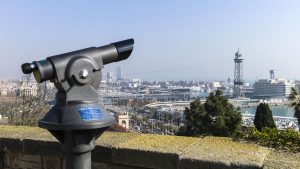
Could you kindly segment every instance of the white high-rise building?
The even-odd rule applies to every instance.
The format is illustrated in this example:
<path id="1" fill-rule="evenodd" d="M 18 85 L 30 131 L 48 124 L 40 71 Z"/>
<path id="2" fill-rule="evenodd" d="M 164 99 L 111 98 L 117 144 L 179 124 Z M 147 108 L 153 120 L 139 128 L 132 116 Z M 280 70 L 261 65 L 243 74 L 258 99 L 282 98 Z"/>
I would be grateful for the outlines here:
<path id="1" fill-rule="evenodd" d="M 211 86 L 212 84 L 212 88 L 216 88 L 221 87 L 221 83 L 216 81 L 214 82 L 212 82 Z"/>
<path id="2" fill-rule="evenodd" d="M 254 83 L 254 90 L 253 97 L 258 98 L 277 98 L 288 97 L 290 93 L 292 87 L 295 87 L 295 83 L 296 82 L 283 79 L 260 79 Z"/>

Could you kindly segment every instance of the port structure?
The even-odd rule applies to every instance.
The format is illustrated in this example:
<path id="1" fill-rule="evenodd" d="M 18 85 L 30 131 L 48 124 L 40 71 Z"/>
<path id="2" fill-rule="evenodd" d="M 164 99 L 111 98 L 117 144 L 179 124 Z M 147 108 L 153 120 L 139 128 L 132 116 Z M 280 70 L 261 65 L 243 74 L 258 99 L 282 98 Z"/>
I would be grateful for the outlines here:
<path id="1" fill-rule="evenodd" d="M 275 79 L 275 70 L 269 70 L 270 75 L 270 79 Z"/>
<path id="2" fill-rule="evenodd" d="M 243 60 L 242 55 L 239 50 L 235 53 L 234 64 L 235 62 L 234 69 L 234 97 L 239 98 L 244 96 L 242 91 L 243 83 L 244 85 L 243 78 Z"/>

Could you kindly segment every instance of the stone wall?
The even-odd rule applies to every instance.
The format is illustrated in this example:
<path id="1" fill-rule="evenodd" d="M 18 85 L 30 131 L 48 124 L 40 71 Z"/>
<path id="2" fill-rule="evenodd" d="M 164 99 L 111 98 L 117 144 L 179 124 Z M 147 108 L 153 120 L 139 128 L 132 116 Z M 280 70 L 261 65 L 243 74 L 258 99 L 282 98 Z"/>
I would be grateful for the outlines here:
<path id="1" fill-rule="evenodd" d="M 97 146 L 92 153 L 93 168 L 98 169 L 144 169 L 148 168 L 167 169 L 194 169 L 198 168 L 211 169 L 238 168 L 300 168 L 300 154 L 293 154 L 286 152 L 277 152 L 266 148 L 251 144 L 235 142 L 228 138 L 216 137 L 208 137 L 200 138 L 141 134 L 129 133 L 105 132 L 96 142 Z M 63 155 L 60 144 L 45 130 L 34 127 L 0 126 L 0 169 L 4 168 L 11 169 L 63 169 Z"/>

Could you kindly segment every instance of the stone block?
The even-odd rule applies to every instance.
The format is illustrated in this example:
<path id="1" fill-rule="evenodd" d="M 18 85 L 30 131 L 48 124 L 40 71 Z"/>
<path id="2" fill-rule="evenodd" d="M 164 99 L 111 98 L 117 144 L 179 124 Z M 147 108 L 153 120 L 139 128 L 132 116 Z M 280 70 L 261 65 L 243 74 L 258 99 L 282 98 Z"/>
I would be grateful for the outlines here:
<path id="1" fill-rule="evenodd" d="M 38 154 L 34 155 L 26 154 L 18 154 L 18 160 L 23 161 L 34 162 L 38 163 L 42 163 L 42 160 L 40 155 Z"/>
<path id="2" fill-rule="evenodd" d="M 115 164 L 109 164 L 108 167 L 108 169 L 148 169 L 146 168 L 137 167 L 131 166 L 119 165 Z"/>
<path id="3" fill-rule="evenodd" d="M 107 164 L 106 163 L 102 163 L 94 162 L 92 164 L 92 169 L 109 169 Z"/>
<path id="4" fill-rule="evenodd" d="M 96 141 L 96 145 L 103 147 L 116 147 L 114 146 L 125 142 L 126 142 L 135 138 L 141 134 L 136 133 L 122 132 L 113 132 L 105 131 Z"/>
<path id="5" fill-rule="evenodd" d="M 130 133 L 112 132 L 104 132 L 96 141 L 96 145 L 95 150 L 92 151 L 92 161 L 97 162 L 101 162 L 110 163 L 112 159 L 112 149 L 117 146 L 115 145 L 121 144 L 137 137 L 140 134 L 134 133 Z"/>
<path id="6" fill-rule="evenodd" d="M 19 160 L 21 161 L 17 161 L 16 166 L 18 167 L 15 169 L 42 169 L 42 163 L 33 162 L 27 161 L 23 161 Z"/>
<path id="7" fill-rule="evenodd" d="M 42 160 L 40 155 L 35 155 L 21 154 L 17 154 L 17 160 L 15 162 L 17 163 L 13 164 L 17 167 L 15 168 L 26 169 L 37 169 L 42 168 Z"/>
<path id="8" fill-rule="evenodd" d="M 22 140 L 18 139 L 4 138 L 0 138 L 0 149 L 5 151 L 8 150 L 12 152 L 21 153 L 23 152 L 23 144 Z"/>
<path id="9" fill-rule="evenodd" d="M 92 161 L 95 162 L 101 162 L 110 163 L 112 160 L 112 149 L 111 147 L 107 147 L 95 146 L 97 147 L 93 150 L 92 151 Z"/>
<path id="10" fill-rule="evenodd" d="M 113 151 L 113 162 L 117 164 L 121 164 L 129 166 L 132 166 L 144 168 L 169 169 L 173 169 L 177 168 L 177 164 L 178 154 L 174 153 L 167 153 L 141 150 L 127 149 L 122 148 L 117 150 Z"/>
<path id="11" fill-rule="evenodd" d="M 299 169 L 300 167 L 300 153 L 296 153 L 283 151 L 272 151 L 267 157 L 264 162 L 263 167 L 265 169 Z"/>
<path id="12" fill-rule="evenodd" d="M 249 169 L 262 168 L 263 162 L 265 160 L 266 156 L 269 152 L 267 149 L 262 147 L 243 143 L 235 142 L 231 140 L 233 139 L 221 137 L 206 137 L 201 139 L 182 154 L 181 154 L 179 158 L 178 165 L 180 169 L 199 169 L 197 168 L 211 169 L 242 168 Z"/>
<path id="13" fill-rule="evenodd" d="M 145 169 L 149 168 L 164 169 L 194 169 L 198 168 L 211 169 L 242 168 L 247 168 L 251 169 L 258 168 L 262 168 L 266 169 L 275 168 L 285 169 L 292 168 L 300 168 L 300 153 L 293 153 L 271 150 L 257 145 L 233 141 L 229 138 L 217 137 L 207 137 L 201 138 L 185 137 L 130 133 L 104 132 L 102 136 L 96 141 L 96 148 L 92 152 L 92 167 L 102 169 Z M 63 154 L 61 151 L 60 144 L 51 135 L 48 131 L 34 127 L 14 126 L 0 126 L 0 168 L 11 169 L 62 169 L 63 161 Z"/>
<path id="14" fill-rule="evenodd" d="M 9 151 L 5 151 L 4 154 L 4 158 L 3 160 L 4 164 L 4 168 L 16 168 L 17 166 L 16 167 L 17 159 L 17 153 L 14 153 Z"/>
<path id="15" fill-rule="evenodd" d="M 42 159 L 43 169 L 63 169 L 63 156 L 44 156 L 43 154 Z"/>
<path id="16" fill-rule="evenodd" d="M 0 151 L 0 169 L 4 169 L 4 153 L 5 155 L 4 151 Z"/>
<path id="17" fill-rule="evenodd" d="M 177 168 L 177 160 L 179 155 L 187 148 L 197 142 L 198 138 L 186 137 L 173 136 L 151 135 L 152 134 L 146 135 L 142 134 L 126 142 L 117 145 L 113 150 L 112 159 L 113 163 L 146 168 L 171 169 Z"/>
<path id="18" fill-rule="evenodd" d="M 23 142 L 23 152 L 27 154 L 38 154 L 42 152 L 44 156 L 45 155 L 61 155 L 62 153 L 61 148 L 61 144 L 58 142 L 50 141 L 38 140 L 24 139 Z"/>

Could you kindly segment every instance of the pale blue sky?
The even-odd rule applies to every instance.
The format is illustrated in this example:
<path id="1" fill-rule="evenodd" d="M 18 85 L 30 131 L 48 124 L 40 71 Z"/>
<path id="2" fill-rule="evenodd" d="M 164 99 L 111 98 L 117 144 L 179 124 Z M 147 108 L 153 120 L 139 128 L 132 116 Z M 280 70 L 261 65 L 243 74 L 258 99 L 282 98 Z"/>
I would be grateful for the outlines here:
<path id="1" fill-rule="evenodd" d="M 92 46 L 98 46 L 132 37 L 136 40 L 133 55 L 127 60 L 120 63 L 108 65 L 104 68 L 104 73 L 108 71 L 115 71 L 117 66 L 121 66 L 123 73 L 130 77 L 138 77 L 149 80 L 225 80 L 229 77 L 233 78 L 233 57 L 238 47 L 241 51 L 245 60 L 244 65 L 244 79 L 254 80 L 258 78 L 268 78 L 268 69 L 276 69 L 275 76 L 293 79 L 300 79 L 300 1 L 280 0 L 254 0 L 244 1 L 240 0 L 174 1 L 153 0 L 149 1 L 134 0 L 86 1 L 73 0 L 65 1 L 57 0 L 47 1 L 20 1 L 9 0 L 0 2 L 0 49 L 1 53 L 0 72 L 0 78 L 21 78 L 20 65 L 24 62 L 42 59 L 49 56 Z"/>

